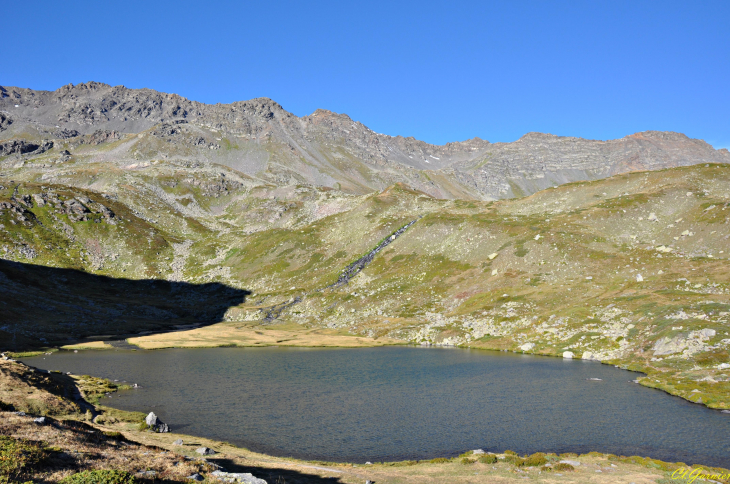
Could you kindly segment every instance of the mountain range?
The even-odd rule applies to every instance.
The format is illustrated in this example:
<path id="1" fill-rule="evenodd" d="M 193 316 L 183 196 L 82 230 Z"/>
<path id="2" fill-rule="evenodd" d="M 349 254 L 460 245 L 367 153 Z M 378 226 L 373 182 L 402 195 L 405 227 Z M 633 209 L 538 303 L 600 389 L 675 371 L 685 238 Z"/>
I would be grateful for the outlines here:
<path id="1" fill-rule="evenodd" d="M 486 200 L 520 197 L 563 183 L 598 179 L 632 171 L 650 170 L 711 162 L 730 163 L 730 154 L 727 149 L 716 150 L 704 141 L 690 138 L 680 133 L 647 131 L 608 141 L 591 140 L 530 132 L 513 143 L 492 143 L 478 138 L 436 146 L 415 139 L 377 133 L 346 115 L 319 109 L 309 116 L 297 117 L 270 99 L 262 98 L 228 104 L 209 105 L 148 89 L 131 89 L 94 82 L 82 84 L 64 86 L 53 92 L 0 86 L 0 141 L 18 137 L 29 140 L 77 139 L 81 136 L 104 138 L 115 136 L 126 141 L 115 150 L 115 160 L 121 163 L 133 160 L 150 162 L 158 158 L 172 157 L 189 161 L 227 166 L 249 176 L 278 186 L 300 184 L 336 188 L 350 194 L 366 194 L 402 182 L 433 197 Z"/>

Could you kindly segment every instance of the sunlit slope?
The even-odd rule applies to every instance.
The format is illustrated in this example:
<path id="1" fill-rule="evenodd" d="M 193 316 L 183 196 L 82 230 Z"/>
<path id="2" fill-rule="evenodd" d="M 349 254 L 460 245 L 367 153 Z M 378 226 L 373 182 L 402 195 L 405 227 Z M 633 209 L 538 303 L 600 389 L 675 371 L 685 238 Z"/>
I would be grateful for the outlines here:
<path id="1" fill-rule="evenodd" d="M 221 318 L 228 329 L 280 324 L 304 329 L 325 328 L 374 337 L 387 337 L 415 343 L 450 344 L 519 351 L 609 361 L 651 373 L 643 382 L 721 409 L 730 406 L 728 356 L 730 215 L 730 165 L 716 164 L 628 174 L 602 180 L 570 184 L 542 191 L 524 199 L 493 202 L 438 200 L 399 184 L 376 194 L 355 196 L 332 190 L 299 186 L 269 187 L 226 167 L 195 168 L 169 162 L 122 170 L 98 163 L 68 174 L 67 184 L 88 186 L 87 190 L 35 180 L 13 183 L 1 181 L 0 202 L 16 207 L 1 211 L 0 250 L 5 258 L 31 264 L 73 267 L 92 273 L 134 280 L 154 278 L 200 283 L 217 282 L 252 293 L 243 304 L 229 308 Z M 370 263 L 346 285 L 331 287 L 344 269 L 413 219 L 418 221 L 375 255 Z M 73 221 L 60 203 L 34 201 L 54 192 L 61 202 L 88 197 L 86 220 Z M 33 304 L 18 307 L 14 299 L 5 297 L 3 308 L 14 307 L 12 319 L 4 322 L 5 332 L 33 318 Z M 26 327 L 24 337 L 39 344 L 41 335 Z M 102 205 L 115 216 L 106 217 Z"/>

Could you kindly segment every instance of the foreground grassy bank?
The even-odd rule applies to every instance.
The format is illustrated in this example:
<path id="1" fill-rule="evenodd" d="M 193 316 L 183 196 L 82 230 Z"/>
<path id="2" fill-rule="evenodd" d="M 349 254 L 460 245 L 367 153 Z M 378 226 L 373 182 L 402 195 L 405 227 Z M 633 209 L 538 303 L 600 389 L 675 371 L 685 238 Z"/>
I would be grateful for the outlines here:
<path id="1" fill-rule="evenodd" d="M 538 454 L 519 456 L 509 450 L 499 454 L 482 454 L 469 451 L 455 458 L 436 457 L 430 460 L 363 464 L 316 462 L 264 455 L 223 442 L 175 433 L 154 433 L 143 424 L 144 414 L 110 409 L 99 404 L 99 397 L 123 388 L 113 382 L 97 378 L 39 371 L 12 360 L 0 360 L 0 401 L 2 405 L 0 424 L 3 482 L 59 482 L 83 471 L 98 470 L 123 471 L 138 482 L 186 482 L 194 473 L 211 482 L 216 480 L 215 471 L 249 473 L 270 483 L 362 483 L 368 480 L 378 483 L 504 483 L 521 481 L 580 483 L 637 483 L 704 482 L 697 474 L 716 475 L 714 482 L 730 482 L 726 477 L 730 471 L 697 465 L 691 466 L 639 457 L 628 457 L 597 453 L 583 454 Z M 213 449 L 216 453 L 203 456 L 195 451 L 203 447 Z M 46 415 L 45 422 L 35 420 Z"/>

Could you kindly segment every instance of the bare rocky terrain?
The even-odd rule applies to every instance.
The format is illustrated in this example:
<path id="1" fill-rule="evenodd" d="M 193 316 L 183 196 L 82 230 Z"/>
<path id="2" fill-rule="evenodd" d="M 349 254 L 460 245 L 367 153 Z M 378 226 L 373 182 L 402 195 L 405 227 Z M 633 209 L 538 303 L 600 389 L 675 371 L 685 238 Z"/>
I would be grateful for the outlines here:
<path id="1" fill-rule="evenodd" d="M 529 133 L 513 143 L 492 143 L 478 138 L 436 146 L 415 139 L 376 133 L 348 116 L 321 109 L 301 118 L 289 113 L 273 100 L 262 98 L 228 104 L 208 105 L 148 89 L 135 90 L 93 82 L 62 87 L 53 92 L 0 86 L 0 154 L 25 154 L 48 148 L 47 142 L 69 141 L 70 147 L 126 139 L 114 150 L 113 159 L 118 162 L 145 162 L 172 157 L 198 163 L 225 165 L 251 177 L 278 185 L 304 184 L 341 189 L 346 193 L 363 194 L 381 190 L 399 181 L 437 198 L 489 200 L 524 196 L 552 186 L 570 182 L 599 179 L 626 172 L 684 166 L 707 162 L 730 163 L 730 154 L 726 149 L 716 150 L 706 143 L 678 133 L 646 131 L 615 140 L 603 141 Z M 22 141 L 33 145 L 17 145 Z"/>

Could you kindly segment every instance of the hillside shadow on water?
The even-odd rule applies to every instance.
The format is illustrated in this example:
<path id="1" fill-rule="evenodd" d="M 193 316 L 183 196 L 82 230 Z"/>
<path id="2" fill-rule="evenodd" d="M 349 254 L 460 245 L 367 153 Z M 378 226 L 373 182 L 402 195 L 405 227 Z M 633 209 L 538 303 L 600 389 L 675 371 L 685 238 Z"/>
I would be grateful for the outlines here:
<path id="1" fill-rule="evenodd" d="M 195 284 L 160 280 L 133 280 L 90 274 L 79 270 L 48 267 L 0 259 L 0 350 L 23 351 L 75 342 L 90 338 L 123 342 L 126 337 L 147 333 L 165 332 L 182 328 L 213 324 L 221 321 L 228 308 L 242 304 L 251 292 L 218 283 Z"/>

